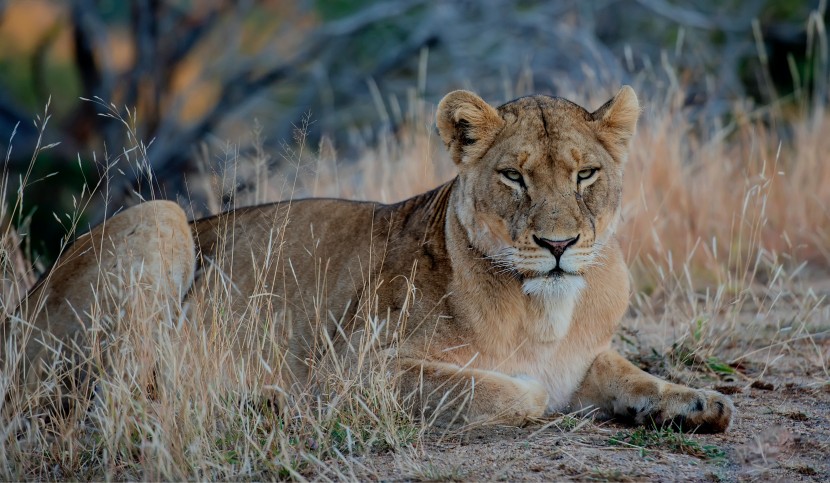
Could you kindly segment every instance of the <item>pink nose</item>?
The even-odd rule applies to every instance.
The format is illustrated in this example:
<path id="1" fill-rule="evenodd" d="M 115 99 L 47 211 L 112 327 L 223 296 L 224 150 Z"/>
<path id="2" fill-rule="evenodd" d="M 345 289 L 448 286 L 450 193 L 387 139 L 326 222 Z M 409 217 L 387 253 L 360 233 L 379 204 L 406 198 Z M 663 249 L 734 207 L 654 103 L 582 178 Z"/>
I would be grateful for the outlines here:
<path id="1" fill-rule="evenodd" d="M 533 238 L 538 245 L 549 250 L 558 262 L 561 256 L 563 255 L 567 248 L 577 243 L 579 236 L 564 240 L 553 240 L 545 238 L 541 238 L 534 235 Z"/>

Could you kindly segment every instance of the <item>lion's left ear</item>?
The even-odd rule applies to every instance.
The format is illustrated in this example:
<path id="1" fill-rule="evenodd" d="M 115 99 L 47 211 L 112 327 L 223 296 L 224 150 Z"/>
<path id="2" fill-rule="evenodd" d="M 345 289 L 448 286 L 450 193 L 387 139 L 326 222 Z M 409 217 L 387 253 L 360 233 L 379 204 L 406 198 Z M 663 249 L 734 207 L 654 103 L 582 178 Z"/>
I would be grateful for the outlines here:
<path id="1" fill-rule="evenodd" d="M 504 120 L 500 116 L 498 111 L 472 92 L 460 90 L 448 93 L 439 103 L 436 115 L 436 124 L 441 137 L 448 148 L 455 163 L 460 164 L 471 162 L 483 156 L 504 124 Z"/>
<path id="2" fill-rule="evenodd" d="M 630 86 L 623 86 L 613 98 L 594 112 L 592 116 L 596 124 L 596 129 L 598 137 L 615 160 L 620 161 L 626 161 L 629 143 L 635 132 L 640 112 L 640 108 L 636 94 Z"/>

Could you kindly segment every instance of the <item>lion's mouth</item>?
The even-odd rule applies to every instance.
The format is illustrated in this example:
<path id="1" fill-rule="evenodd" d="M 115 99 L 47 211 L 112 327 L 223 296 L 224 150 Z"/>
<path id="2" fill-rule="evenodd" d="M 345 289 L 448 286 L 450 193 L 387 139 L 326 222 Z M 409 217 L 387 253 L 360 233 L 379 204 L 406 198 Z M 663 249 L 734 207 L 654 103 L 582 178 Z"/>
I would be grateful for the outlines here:
<path id="1" fill-rule="evenodd" d="M 564 277 L 565 276 L 569 274 L 558 266 L 552 270 L 548 272 L 544 276 L 547 278 L 551 278 L 555 279 Z"/>
<path id="2" fill-rule="evenodd" d="M 558 266 L 548 271 L 536 270 L 521 270 L 517 269 L 514 273 L 522 280 L 543 279 L 545 280 L 558 281 L 568 277 L 578 277 L 582 275 L 582 273 L 567 271 Z"/>
<path id="3" fill-rule="evenodd" d="M 557 267 L 543 275 L 543 277 L 556 279 L 561 278 L 568 276 L 575 276 L 580 274 L 567 271 L 558 266 Z"/>
<path id="4" fill-rule="evenodd" d="M 523 279 L 545 279 L 553 281 L 559 281 L 567 277 L 580 276 L 580 274 L 571 272 L 565 270 L 560 267 L 557 267 L 553 269 L 546 272 L 542 272 L 528 273 L 524 275 Z"/>
<path id="5" fill-rule="evenodd" d="M 532 294 L 540 295 L 544 297 L 559 297 L 577 292 L 583 287 L 585 283 L 583 278 L 580 274 L 567 271 L 560 268 L 556 268 L 546 272 L 537 272 L 536 276 L 524 279 L 522 283 L 524 293 L 529 295 Z"/>

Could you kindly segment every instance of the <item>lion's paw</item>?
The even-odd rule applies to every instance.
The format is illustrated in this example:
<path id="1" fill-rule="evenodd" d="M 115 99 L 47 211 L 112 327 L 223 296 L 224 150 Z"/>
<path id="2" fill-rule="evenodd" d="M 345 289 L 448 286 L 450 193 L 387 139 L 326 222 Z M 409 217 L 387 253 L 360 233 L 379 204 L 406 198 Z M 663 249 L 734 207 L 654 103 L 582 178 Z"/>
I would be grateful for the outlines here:
<path id="1" fill-rule="evenodd" d="M 730 399 L 719 392 L 708 390 L 697 390 L 682 386 L 671 384 L 660 391 L 659 400 L 652 406 L 652 410 L 637 415 L 638 422 L 645 423 L 651 422 L 657 426 L 674 425 L 686 430 L 704 433 L 725 432 L 731 424 L 735 410 L 734 406 Z"/>
<path id="2" fill-rule="evenodd" d="M 545 386 L 534 380 L 527 379 L 520 380 L 519 387 L 520 398 L 523 416 L 525 419 L 538 418 L 544 415 L 548 405 L 549 395 Z"/>
<path id="3" fill-rule="evenodd" d="M 517 378 L 511 378 L 513 385 L 505 395 L 503 403 L 499 403 L 498 416 L 494 419 L 503 424 L 515 426 L 522 426 L 534 419 L 542 417 L 545 413 L 547 408 L 549 397 L 546 387 L 537 381 L 531 379 Z"/>

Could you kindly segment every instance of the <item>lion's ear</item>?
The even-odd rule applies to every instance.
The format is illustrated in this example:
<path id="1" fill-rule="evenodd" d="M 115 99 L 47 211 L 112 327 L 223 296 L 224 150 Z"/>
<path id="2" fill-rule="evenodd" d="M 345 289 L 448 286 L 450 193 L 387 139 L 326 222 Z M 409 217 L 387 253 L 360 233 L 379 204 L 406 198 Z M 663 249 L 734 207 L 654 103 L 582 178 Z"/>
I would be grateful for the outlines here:
<path id="1" fill-rule="evenodd" d="M 596 124 L 597 134 L 600 140 L 615 160 L 622 161 L 626 160 L 629 143 L 635 132 L 640 112 L 640 108 L 636 94 L 630 86 L 623 86 L 613 98 L 593 113 L 592 116 Z"/>
<path id="2" fill-rule="evenodd" d="M 475 94 L 469 91 L 457 90 L 446 95 L 439 104 L 436 116 L 436 123 L 440 136 L 448 148 L 455 163 L 462 164 L 481 157 L 490 146 L 504 123 L 496 110 Z"/>

